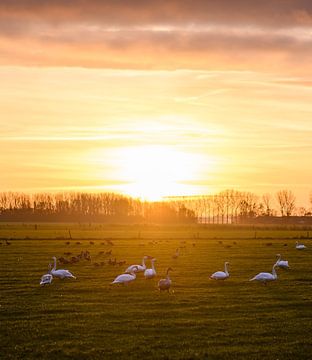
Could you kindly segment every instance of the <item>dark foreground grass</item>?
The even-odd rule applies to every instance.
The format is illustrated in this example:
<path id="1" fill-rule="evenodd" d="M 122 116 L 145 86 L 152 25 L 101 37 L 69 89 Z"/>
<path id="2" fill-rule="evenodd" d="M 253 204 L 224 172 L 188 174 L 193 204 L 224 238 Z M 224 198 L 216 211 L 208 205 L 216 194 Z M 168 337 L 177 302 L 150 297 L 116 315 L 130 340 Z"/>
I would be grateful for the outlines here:
<path id="1" fill-rule="evenodd" d="M 132 359 L 136 358 L 161 359 L 311 359 L 312 327 L 312 286 L 312 250 L 301 252 L 294 249 L 294 240 L 274 239 L 271 246 L 261 239 L 233 239 L 223 240 L 221 245 L 217 239 L 194 239 L 190 232 L 185 244 L 172 235 L 172 239 L 153 236 L 153 240 L 128 238 L 127 228 L 123 228 L 124 238 L 119 234 L 112 247 L 98 239 L 91 246 L 88 240 L 80 240 L 77 246 L 78 232 L 69 246 L 63 240 L 12 240 L 10 246 L 0 245 L 0 281 L 1 359 Z M 140 262 L 144 254 L 155 256 L 157 260 L 156 267 L 158 274 L 162 276 L 168 266 L 172 266 L 173 294 L 156 292 L 156 280 L 146 281 L 140 273 L 137 280 L 128 286 L 114 287 L 109 285 L 115 276 L 123 272 L 124 267 L 106 265 L 98 268 L 86 261 L 66 267 L 77 276 L 77 280 L 54 280 L 51 286 L 39 287 L 39 281 L 53 255 L 60 256 L 69 251 L 75 254 L 87 249 L 91 251 L 93 262 L 107 261 L 108 257 L 97 253 L 112 249 L 113 256 L 130 264 Z M 247 281 L 259 271 L 270 271 L 275 260 L 275 253 L 281 253 L 290 263 L 292 270 L 278 270 L 278 281 L 267 286 Z M 209 274 L 223 268 L 224 261 L 229 261 L 231 278 L 221 283 L 209 280 Z M 177 261 L 171 258 L 177 246 L 184 246 Z M 131 227 L 131 231 L 139 232 Z"/>

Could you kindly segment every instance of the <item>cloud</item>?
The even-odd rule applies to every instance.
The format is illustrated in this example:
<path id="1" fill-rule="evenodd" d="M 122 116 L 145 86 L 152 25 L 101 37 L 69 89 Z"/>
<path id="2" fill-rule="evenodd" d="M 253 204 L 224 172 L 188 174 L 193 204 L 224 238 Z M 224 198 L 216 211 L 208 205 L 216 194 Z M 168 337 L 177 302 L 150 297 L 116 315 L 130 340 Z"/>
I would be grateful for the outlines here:
<path id="1" fill-rule="evenodd" d="M 185 68 L 198 69 L 219 68 L 229 70 L 253 69 L 258 70 L 292 69 L 292 72 L 306 72 L 310 65 L 311 51 L 312 2 L 300 0 L 250 2 L 246 0 L 228 1 L 163 1 L 151 2 L 134 0 L 126 3 L 119 0 L 110 1 L 58 0 L 53 1 L 17 0 L 2 0 L 0 4 L 0 65 L 75 66 L 108 68 L 169 69 Z"/>

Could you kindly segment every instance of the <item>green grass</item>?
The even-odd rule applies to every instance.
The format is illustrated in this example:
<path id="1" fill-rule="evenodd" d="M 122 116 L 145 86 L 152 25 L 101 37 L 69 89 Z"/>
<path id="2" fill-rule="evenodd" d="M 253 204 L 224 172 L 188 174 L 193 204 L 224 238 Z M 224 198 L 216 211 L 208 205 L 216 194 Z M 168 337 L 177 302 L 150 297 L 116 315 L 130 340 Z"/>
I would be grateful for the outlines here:
<path id="1" fill-rule="evenodd" d="M 312 240 L 303 240 L 311 249 L 301 252 L 294 249 L 295 237 L 303 236 L 299 230 L 275 230 L 283 233 L 282 238 L 275 238 L 275 233 L 265 234 L 274 240 L 254 239 L 252 229 L 214 229 L 209 232 L 201 227 L 172 227 L 98 226 L 48 225 L 40 225 L 34 230 L 34 224 L 7 224 L 0 227 L 0 237 L 12 238 L 10 246 L 0 245 L 0 283 L 1 359 L 140 359 L 311 359 L 312 323 L 312 268 Z M 140 273 L 137 280 L 128 286 L 112 287 L 110 283 L 125 267 L 104 265 L 98 269 L 86 261 L 73 265 L 65 266 L 77 276 L 77 280 L 54 280 L 51 286 L 39 287 L 39 281 L 53 255 L 60 256 L 69 251 L 76 255 L 82 250 L 90 250 L 93 262 L 107 260 L 105 256 L 96 254 L 111 249 L 116 260 L 127 260 L 127 264 L 138 263 L 144 254 L 157 257 L 156 267 L 159 277 L 163 276 L 167 267 L 172 265 L 173 294 L 156 292 L 156 280 L 146 281 Z M 290 262 L 291 270 L 278 270 L 279 280 L 267 286 L 247 281 L 260 271 L 270 271 L 277 252 Z M 209 280 L 210 273 L 223 268 L 224 261 L 230 261 L 230 279 L 222 283 Z M 64 238 L 70 226 L 74 239 L 69 246 L 64 243 L 68 240 L 48 240 L 63 232 Z M 186 240 L 186 247 L 176 261 L 171 257 L 177 247 L 183 245 L 180 239 Z M 30 231 L 36 232 L 38 240 L 24 240 Z M 115 246 L 101 245 L 104 238 L 112 238 Z M 89 245 L 88 237 L 94 239 L 95 245 Z"/>

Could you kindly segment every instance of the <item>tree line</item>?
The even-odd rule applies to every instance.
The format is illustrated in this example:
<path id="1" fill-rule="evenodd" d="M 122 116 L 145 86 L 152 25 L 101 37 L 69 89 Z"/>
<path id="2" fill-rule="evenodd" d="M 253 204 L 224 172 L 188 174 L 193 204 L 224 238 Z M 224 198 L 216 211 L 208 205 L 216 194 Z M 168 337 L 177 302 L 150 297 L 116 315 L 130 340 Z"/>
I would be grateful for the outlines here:
<path id="1" fill-rule="evenodd" d="M 274 195 L 268 193 L 258 196 L 250 192 L 243 192 L 230 189 L 214 195 L 169 197 L 159 202 L 149 202 L 114 193 L 75 193 L 71 192 L 54 194 L 48 193 L 27 194 L 19 192 L 0 192 L 0 221 L 30 221 L 81 222 L 88 221 L 100 222 L 159 223 L 190 223 L 213 224 L 232 224 L 247 223 L 256 218 L 273 217 L 280 216 L 284 217 L 299 216 L 311 216 L 311 212 L 304 208 L 297 208 L 295 203 L 296 199 L 292 191 L 284 189 L 279 191 Z M 312 205 L 312 194 L 309 199 Z"/>
<path id="2" fill-rule="evenodd" d="M 106 193 L 72 193 L 74 192 L 52 194 L 48 193 L 27 194 L 18 192 L 2 192 L 0 195 L 0 221 L 39 221 L 72 222 L 103 222 L 156 223 L 194 223 L 197 221 L 194 212 L 183 207 L 177 209 L 169 202 L 151 202 L 143 201 L 119 194 L 104 192 Z"/>

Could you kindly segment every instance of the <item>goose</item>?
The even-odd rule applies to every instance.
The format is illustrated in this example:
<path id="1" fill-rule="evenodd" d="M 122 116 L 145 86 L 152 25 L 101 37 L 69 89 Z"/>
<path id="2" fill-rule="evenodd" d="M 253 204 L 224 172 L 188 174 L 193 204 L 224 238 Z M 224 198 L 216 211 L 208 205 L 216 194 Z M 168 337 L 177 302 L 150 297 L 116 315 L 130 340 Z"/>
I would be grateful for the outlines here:
<path id="1" fill-rule="evenodd" d="M 224 272 L 222 271 L 218 271 L 214 273 L 210 276 L 210 279 L 219 280 L 224 280 L 228 278 L 230 276 L 228 271 L 227 266 L 230 264 L 227 262 L 225 262 L 224 267 Z"/>
<path id="2" fill-rule="evenodd" d="M 159 291 L 163 291 L 167 290 L 169 292 L 170 287 L 172 282 L 169 276 L 169 271 L 173 271 L 173 270 L 170 266 L 167 270 L 166 274 L 166 278 L 164 279 L 160 279 L 158 283 L 158 285 Z"/>
<path id="3" fill-rule="evenodd" d="M 137 266 L 133 266 L 135 267 L 129 272 L 125 272 L 125 273 L 118 276 L 115 279 L 111 284 L 127 284 L 132 281 L 134 281 L 136 278 Z"/>
<path id="4" fill-rule="evenodd" d="M 55 277 L 62 279 L 67 278 L 72 278 L 76 279 L 76 278 L 72 273 L 67 270 L 63 269 L 60 269 L 56 270 L 56 257 L 53 257 L 54 262 L 54 266 L 50 273 Z"/>
<path id="5" fill-rule="evenodd" d="M 151 257 L 146 255 L 143 257 L 142 264 L 143 265 L 132 265 L 127 268 L 125 272 L 126 273 L 132 273 L 133 271 L 133 270 L 137 272 L 142 272 L 146 270 L 146 267 L 145 260 L 152 258 Z M 137 270 L 134 270 L 135 269 Z"/>
<path id="6" fill-rule="evenodd" d="M 146 269 L 144 273 L 145 278 L 147 279 L 151 279 L 155 277 L 156 275 L 156 271 L 154 265 L 154 264 L 156 260 L 154 257 L 151 261 L 152 268 Z"/>
<path id="7" fill-rule="evenodd" d="M 266 285 L 267 282 L 273 281 L 277 280 L 277 274 L 275 270 L 275 269 L 277 266 L 277 264 L 274 264 L 272 269 L 272 273 L 264 272 L 262 272 L 258 274 L 248 281 L 254 281 L 254 280 L 262 282 Z"/>
<path id="8" fill-rule="evenodd" d="M 296 249 L 299 250 L 303 250 L 307 248 L 304 244 L 299 244 L 298 240 L 296 243 Z"/>
<path id="9" fill-rule="evenodd" d="M 281 260 L 281 255 L 279 254 L 276 255 L 278 258 L 276 262 L 277 267 L 282 268 L 290 269 L 288 268 L 290 268 L 288 262 L 289 261 Z"/>

